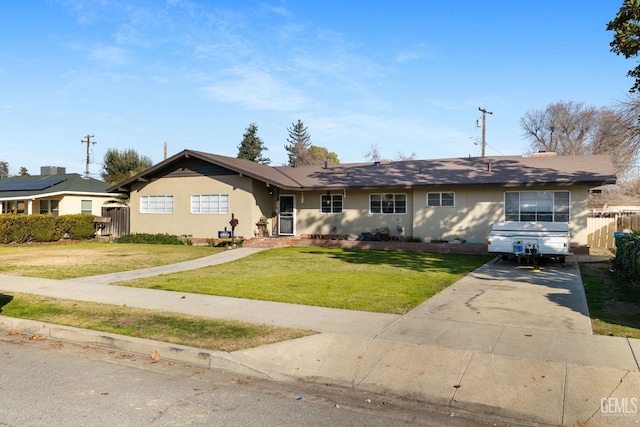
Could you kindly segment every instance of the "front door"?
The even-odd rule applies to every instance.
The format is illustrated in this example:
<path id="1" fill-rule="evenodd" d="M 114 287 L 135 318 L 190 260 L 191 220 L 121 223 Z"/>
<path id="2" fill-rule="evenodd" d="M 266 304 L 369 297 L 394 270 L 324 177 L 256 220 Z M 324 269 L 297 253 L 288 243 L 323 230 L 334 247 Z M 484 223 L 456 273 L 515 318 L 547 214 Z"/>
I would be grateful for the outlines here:
<path id="1" fill-rule="evenodd" d="M 295 196 L 291 195 L 280 195 L 279 199 L 279 203 L 280 207 L 279 214 L 278 226 L 279 235 L 295 235 Z"/>

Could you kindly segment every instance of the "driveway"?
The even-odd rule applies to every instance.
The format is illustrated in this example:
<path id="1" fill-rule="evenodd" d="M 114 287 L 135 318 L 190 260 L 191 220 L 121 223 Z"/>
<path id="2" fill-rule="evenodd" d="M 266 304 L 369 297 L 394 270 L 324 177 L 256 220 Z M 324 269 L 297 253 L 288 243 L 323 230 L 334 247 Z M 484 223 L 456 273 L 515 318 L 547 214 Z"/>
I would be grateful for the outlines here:
<path id="1" fill-rule="evenodd" d="M 519 266 L 513 261 L 490 262 L 419 306 L 380 333 L 377 338 L 471 350 L 491 353 L 509 335 L 531 338 L 530 343 L 537 337 L 567 333 L 591 335 L 592 331 L 587 302 L 576 259 L 571 259 L 563 266 L 556 263 L 549 263 L 541 267 L 540 272 L 534 272 L 531 266 Z"/>

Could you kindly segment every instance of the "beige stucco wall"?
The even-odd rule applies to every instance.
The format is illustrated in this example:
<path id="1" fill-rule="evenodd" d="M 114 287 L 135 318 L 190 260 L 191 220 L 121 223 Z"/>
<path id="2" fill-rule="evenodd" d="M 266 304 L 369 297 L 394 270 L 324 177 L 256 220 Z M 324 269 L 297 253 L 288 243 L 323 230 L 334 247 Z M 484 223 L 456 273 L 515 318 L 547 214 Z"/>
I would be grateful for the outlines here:
<path id="1" fill-rule="evenodd" d="M 386 193 L 407 194 L 407 214 L 369 214 L 369 195 L 373 193 L 379 194 L 379 191 L 345 190 L 347 191 L 332 191 L 331 194 L 343 194 L 343 214 L 321 214 L 321 196 L 328 193 L 317 191 L 304 192 L 304 197 L 300 192 L 296 196 L 297 234 L 331 234 L 332 227 L 337 224 L 335 234 L 359 234 L 363 232 L 370 232 L 381 227 L 389 227 L 392 235 L 396 236 L 401 235 L 407 236 L 412 235 L 412 228 L 413 218 L 412 214 L 413 204 L 411 190 L 398 190 L 390 191 Z M 403 233 L 397 233 L 398 223 L 403 227 Z"/>
<path id="2" fill-rule="evenodd" d="M 59 207 L 59 215 L 77 214 L 81 213 L 82 200 L 91 200 L 92 204 L 92 215 L 100 216 L 102 208 L 109 200 L 113 200 L 114 196 L 107 196 L 101 197 L 95 196 L 69 195 L 65 195 L 60 202 Z M 33 203 L 33 213 L 38 213 L 39 209 L 39 199 L 36 199 Z"/>
<path id="3" fill-rule="evenodd" d="M 410 236 L 426 240 L 459 238 L 472 242 L 485 242 L 492 223 L 503 220 L 504 191 L 532 191 L 531 187 L 503 187 L 480 186 L 467 188 L 451 187 L 423 188 L 408 190 L 394 190 L 389 192 L 407 194 L 407 214 L 370 214 L 369 209 L 369 195 L 380 191 L 364 190 L 333 191 L 329 193 L 343 195 L 343 212 L 339 214 L 323 214 L 320 209 L 321 197 L 325 191 L 280 192 L 295 195 L 296 235 L 311 234 L 358 234 L 372 231 L 380 227 L 389 227 L 393 236 Z M 253 237 L 257 221 L 262 214 L 271 217 L 277 194 L 271 194 L 265 183 L 237 175 L 220 176 L 168 177 L 135 185 L 131 192 L 131 233 L 165 233 L 203 238 L 217 237 L 217 231 L 230 228 L 231 212 L 239 221 L 235 236 Z M 541 190 L 570 190 L 571 205 L 570 224 L 573 245 L 587 245 L 587 186 L 558 187 L 549 185 Z M 191 194 L 229 194 L 229 214 L 191 214 L 190 209 L 190 198 Z M 140 197 L 149 195 L 174 195 L 174 212 L 170 214 L 140 214 Z M 455 192 L 455 207 L 427 207 L 427 192 Z M 402 234 L 396 230 L 399 224 L 402 228 Z M 269 220 L 269 231 L 273 226 L 273 221 Z"/>
<path id="4" fill-rule="evenodd" d="M 255 223 L 262 214 L 270 216 L 273 209 L 268 189 L 265 184 L 237 175 L 224 175 L 213 178 L 204 176 L 182 177 L 169 177 L 135 185 L 131 192 L 130 211 L 130 224 L 132 233 L 166 233 L 179 236 L 186 235 L 196 238 L 217 238 L 217 231 L 232 230 L 229 224 L 232 212 L 239 223 L 235 230 L 235 236 L 252 237 Z M 201 194 L 229 194 L 229 214 L 191 214 L 191 195 Z M 173 195 L 174 212 L 169 214 L 157 213 L 140 213 L 140 196 L 150 196 L 153 195 Z"/>
<path id="5" fill-rule="evenodd" d="M 321 214 L 320 209 L 320 197 L 327 192 L 308 192 L 296 194 L 297 235 L 308 234 L 330 234 L 333 226 L 337 225 L 336 234 L 357 234 L 380 227 L 389 227 L 392 235 L 400 235 L 416 237 L 424 240 L 439 239 L 449 240 L 458 238 L 473 242 L 485 243 L 490 230 L 491 224 L 504 219 L 504 191 L 532 191 L 531 187 L 499 187 L 479 186 L 462 189 L 455 187 L 422 188 L 411 190 L 395 190 L 390 192 L 407 194 L 407 214 L 369 214 L 369 194 L 378 192 L 347 190 L 343 203 L 343 214 Z M 571 203 L 570 221 L 571 239 L 572 245 L 582 246 L 587 244 L 587 206 L 588 186 L 572 186 L 569 190 Z M 428 192 L 455 192 L 455 207 L 427 207 L 427 196 Z M 569 189 L 560 186 L 548 186 L 541 190 L 548 191 Z M 398 223 L 403 227 L 402 235 L 396 231 Z M 335 191 L 331 194 L 343 194 Z"/>

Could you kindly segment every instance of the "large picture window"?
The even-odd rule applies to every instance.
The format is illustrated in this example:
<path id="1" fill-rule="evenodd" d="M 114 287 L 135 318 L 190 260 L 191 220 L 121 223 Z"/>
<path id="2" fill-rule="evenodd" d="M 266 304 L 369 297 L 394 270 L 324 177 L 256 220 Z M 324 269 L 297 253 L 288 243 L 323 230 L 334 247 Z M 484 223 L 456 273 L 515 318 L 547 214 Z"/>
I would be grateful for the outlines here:
<path id="1" fill-rule="evenodd" d="M 370 213 L 375 214 L 405 214 L 407 207 L 407 198 L 406 194 L 388 193 L 384 194 L 370 194 Z"/>
<path id="2" fill-rule="evenodd" d="M 505 208 L 505 221 L 547 222 L 569 222 L 570 214 L 570 195 L 569 191 L 524 191 L 520 192 L 505 192 L 504 204 Z"/>
<path id="3" fill-rule="evenodd" d="M 321 212 L 329 214 L 332 213 L 342 213 L 343 207 L 343 195 L 338 195 L 329 194 L 321 196 Z"/>
<path id="4" fill-rule="evenodd" d="M 140 213 L 173 213 L 173 195 L 156 195 L 152 196 L 140 196 Z"/>
<path id="5" fill-rule="evenodd" d="M 444 192 L 440 193 L 427 193 L 427 206 L 432 207 L 443 206 L 447 207 L 451 207 L 455 206 L 455 193 L 451 192 Z"/>
<path id="6" fill-rule="evenodd" d="M 211 194 L 207 195 L 191 195 L 191 213 L 210 214 L 227 214 L 229 211 L 229 196 L 222 194 Z"/>

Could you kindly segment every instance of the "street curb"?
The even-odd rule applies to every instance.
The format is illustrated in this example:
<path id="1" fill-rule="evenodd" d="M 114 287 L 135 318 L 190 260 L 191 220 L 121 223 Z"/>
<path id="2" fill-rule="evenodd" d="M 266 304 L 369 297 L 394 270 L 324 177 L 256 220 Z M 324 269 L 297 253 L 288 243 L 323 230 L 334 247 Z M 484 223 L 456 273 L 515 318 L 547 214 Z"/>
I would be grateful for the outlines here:
<path id="1" fill-rule="evenodd" d="M 266 379 L 276 379 L 270 376 L 244 365 L 233 359 L 230 353 L 203 349 L 141 338 L 130 337 L 117 334 L 90 330 L 24 319 L 14 318 L 0 315 L 0 330 L 13 331 L 83 345 L 87 345 L 150 357 L 154 353 L 159 360 L 167 360 L 210 369 L 217 369 L 238 374 L 249 375 Z M 279 376 L 278 380 L 285 379 Z"/>

